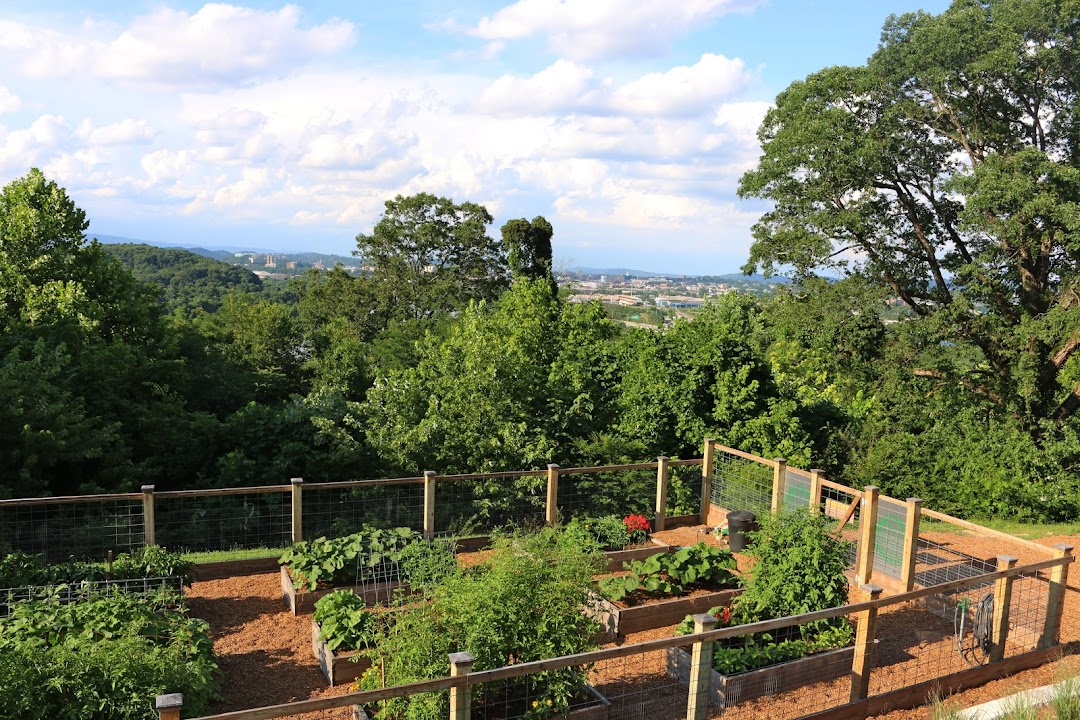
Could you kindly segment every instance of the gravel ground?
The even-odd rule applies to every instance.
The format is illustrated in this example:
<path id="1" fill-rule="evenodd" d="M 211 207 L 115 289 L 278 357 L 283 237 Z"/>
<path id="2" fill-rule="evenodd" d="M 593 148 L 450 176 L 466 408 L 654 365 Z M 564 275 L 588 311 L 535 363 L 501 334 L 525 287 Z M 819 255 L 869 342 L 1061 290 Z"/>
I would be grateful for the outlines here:
<path id="1" fill-rule="evenodd" d="M 349 687 L 328 688 L 310 649 L 310 616 L 293 617 L 283 607 L 278 573 L 197 582 L 187 594 L 193 615 L 208 620 L 219 659 L 225 700 L 214 708 L 215 713 L 343 694 Z M 870 676 L 874 692 L 923 678 L 928 670 L 951 672 L 963 667 L 954 647 L 951 625 L 924 609 L 900 605 L 880 614 L 878 635 L 886 642 L 879 649 L 879 665 Z M 617 697 L 610 720 L 634 720 L 678 715 L 685 706 L 685 688 L 673 685 L 664 673 L 662 654 L 654 654 L 598 665 L 593 672 L 594 681 L 607 695 Z M 727 711 L 725 717 L 773 719 L 796 717 L 818 708 L 807 703 L 847 696 L 847 679 L 816 687 L 813 694 L 803 689 L 777 697 L 745 703 Z M 966 707 L 1050 682 L 1072 658 L 1065 659 L 960 693 L 947 702 Z M 928 533 L 927 538 L 950 550 L 988 560 L 1002 552 L 1017 556 L 1023 564 L 1040 558 L 1038 550 L 971 535 Z M 1080 571 L 1075 571 L 1067 595 L 1062 640 L 1080 648 Z M 677 528 L 657 535 L 668 544 L 686 545 L 701 541 L 718 544 L 716 538 L 698 528 Z M 879 716 L 887 720 L 921 720 L 929 716 L 926 707 Z M 628 644 L 671 635 L 671 627 L 629 635 Z M 345 709 L 298 716 L 307 719 L 352 718 L 351 711 Z M 1044 546 L 1064 541 L 1080 547 L 1080 536 L 1040 539 Z M 484 553 L 469 553 L 462 563 L 478 561 Z"/>

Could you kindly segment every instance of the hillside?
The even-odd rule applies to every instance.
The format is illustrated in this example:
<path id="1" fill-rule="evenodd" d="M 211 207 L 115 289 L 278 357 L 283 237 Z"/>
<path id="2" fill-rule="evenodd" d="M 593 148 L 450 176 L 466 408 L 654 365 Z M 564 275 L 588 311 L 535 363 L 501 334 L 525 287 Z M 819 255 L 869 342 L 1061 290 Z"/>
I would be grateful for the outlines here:
<path id="1" fill-rule="evenodd" d="M 230 292 L 254 293 L 262 291 L 262 282 L 258 276 L 246 269 L 183 249 L 157 247 L 140 244 L 105 244 L 104 249 L 132 271 L 140 281 L 151 283 L 160 287 L 164 304 L 169 312 L 179 309 L 188 314 L 201 310 L 212 314 L 220 307 Z"/>

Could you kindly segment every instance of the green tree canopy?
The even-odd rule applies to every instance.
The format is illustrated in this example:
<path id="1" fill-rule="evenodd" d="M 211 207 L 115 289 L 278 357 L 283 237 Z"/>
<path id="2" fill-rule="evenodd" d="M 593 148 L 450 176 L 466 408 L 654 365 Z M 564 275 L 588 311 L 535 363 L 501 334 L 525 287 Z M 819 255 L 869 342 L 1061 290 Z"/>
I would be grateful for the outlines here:
<path id="1" fill-rule="evenodd" d="M 1080 0 L 958 0 L 938 17 L 919 12 L 888 19 L 880 48 L 863 67 L 832 67 L 793 84 L 781 94 L 758 132 L 764 152 L 757 168 L 741 178 L 740 195 L 770 200 L 772 207 L 754 228 L 755 241 L 745 271 L 790 267 L 803 276 L 820 271 L 862 276 L 882 285 L 911 308 L 936 342 L 972 349 L 967 360 L 946 362 L 935 352 L 915 357 L 908 369 L 927 382 L 945 382 L 976 394 L 1018 418 L 1036 435 L 1043 432 L 1041 420 L 1063 421 L 1080 408 L 1080 386 L 1074 353 L 1080 344 L 1080 117 L 1080 76 L 1075 38 L 1080 30 Z"/>
<path id="2" fill-rule="evenodd" d="M 456 204 L 450 199 L 421 193 L 410 197 L 398 196 L 386 202 L 384 213 L 370 235 L 358 234 L 356 253 L 371 269 L 375 291 L 385 313 L 393 319 L 423 319 L 443 311 L 462 309 L 472 300 L 494 299 L 507 285 L 507 261 L 499 243 L 488 236 L 485 228 L 494 220 L 484 207 L 470 202 Z"/>
<path id="3" fill-rule="evenodd" d="M 513 279 L 523 277 L 548 280 L 555 289 L 553 273 L 552 240 L 554 231 L 550 223 L 542 216 L 537 216 L 531 222 L 523 218 L 510 220 L 502 226 L 501 231 L 503 245 L 508 255 L 509 270 Z"/>

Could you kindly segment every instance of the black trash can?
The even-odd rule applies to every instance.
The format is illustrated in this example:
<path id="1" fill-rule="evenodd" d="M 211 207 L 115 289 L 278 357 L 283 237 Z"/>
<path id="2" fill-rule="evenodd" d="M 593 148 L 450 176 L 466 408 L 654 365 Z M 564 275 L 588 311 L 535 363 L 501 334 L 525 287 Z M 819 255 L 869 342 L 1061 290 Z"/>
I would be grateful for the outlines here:
<path id="1" fill-rule="evenodd" d="M 743 551 L 749 544 L 749 538 L 747 533 L 757 530 L 756 517 L 752 512 L 743 510 L 730 512 L 726 515 L 727 522 L 729 547 L 733 551 Z"/>

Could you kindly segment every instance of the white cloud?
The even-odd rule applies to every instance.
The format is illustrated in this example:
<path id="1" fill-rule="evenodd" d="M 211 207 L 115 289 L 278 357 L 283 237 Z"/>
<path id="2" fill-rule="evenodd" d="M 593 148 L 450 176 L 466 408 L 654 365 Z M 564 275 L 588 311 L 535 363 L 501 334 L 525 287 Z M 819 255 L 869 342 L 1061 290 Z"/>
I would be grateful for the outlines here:
<path id="1" fill-rule="evenodd" d="M 562 56 L 577 60 L 606 59 L 621 57 L 652 57 L 662 54 L 676 38 L 725 14 L 751 10 L 758 4 L 758 0 L 685 0 L 675 3 L 664 0 L 519 0 L 483 18 L 467 32 L 490 41 L 521 39 L 537 35 L 546 36 L 550 48 Z M 447 23 L 444 27 L 453 28 L 455 23 Z"/>
<path id="2" fill-rule="evenodd" d="M 477 110 L 499 114 L 534 115 L 586 108 L 598 100 L 599 89 L 593 79 L 593 70 L 566 60 L 560 59 L 547 68 L 527 78 L 510 75 L 501 76 L 485 90 L 476 103 Z"/>
<path id="3" fill-rule="evenodd" d="M 20 98 L 13 94 L 7 87 L 0 85 L 0 114 L 8 112 L 12 112 L 19 109 L 22 104 Z"/>
<path id="4" fill-rule="evenodd" d="M 61 150 L 70 133 L 70 129 L 62 116 L 47 114 L 39 117 L 26 129 L 11 131 L 2 136 L 4 141 L 0 145 L 0 170 L 6 169 L 20 175 L 33 166 L 41 163 L 46 158 Z"/>
<path id="5" fill-rule="evenodd" d="M 741 59 L 706 53 L 694 66 L 678 66 L 667 71 L 647 74 L 618 88 L 613 99 L 613 104 L 616 108 L 632 114 L 670 115 L 697 114 L 713 106 L 720 100 L 731 97 L 743 89 L 749 78 Z"/>
<path id="6" fill-rule="evenodd" d="M 100 39 L 103 28 L 92 27 L 77 35 L 10 21 L 0 21 L 0 51 L 6 50 L 12 64 L 31 77 L 74 76 L 166 86 L 192 86 L 243 81 L 291 69 L 311 59 L 339 51 L 355 42 L 353 24 L 335 19 L 307 29 L 300 28 L 301 13 L 298 7 L 290 4 L 277 11 L 265 11 L 219 3 L 208 3 L 194 13 L 163 8 L 137 18 L 112 38 Z"/>
<path id="7" fill-rule="evenodd" d="M 125 119 L 119 122 L 97 127 L 88 117 L 80 124 L 75 133 L 76 137 L 94 146 L 99 146 L 148 143 L 154 139 L 156 131 L 143 120 Z"/>

